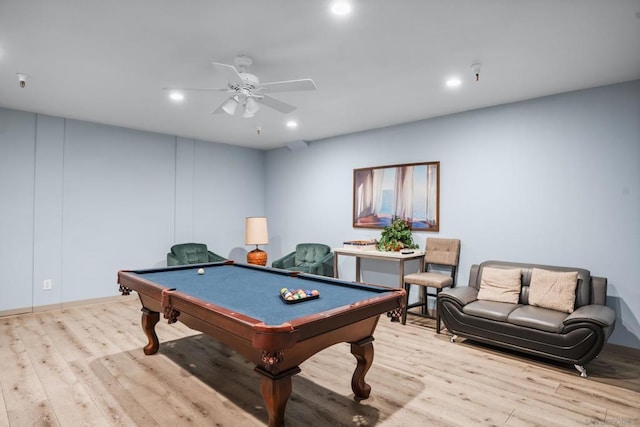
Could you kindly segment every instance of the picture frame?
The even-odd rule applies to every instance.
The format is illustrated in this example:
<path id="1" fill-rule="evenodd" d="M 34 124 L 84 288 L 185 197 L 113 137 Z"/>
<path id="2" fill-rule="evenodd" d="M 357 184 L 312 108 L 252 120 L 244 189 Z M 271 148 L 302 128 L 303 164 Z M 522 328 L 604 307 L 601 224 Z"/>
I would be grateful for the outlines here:
<path id="1" fill-rule="evenodd" d="M 353 174 L 353 228 L 383 228 L 391 223 L 393 219 L 399 217 L 406 221 L 413 231 L 424 231 L 435 232 L 439 231 L 440 218 L 439 214 L 440 194 L 440 161 L 401 164 L 354 169 Z"/>

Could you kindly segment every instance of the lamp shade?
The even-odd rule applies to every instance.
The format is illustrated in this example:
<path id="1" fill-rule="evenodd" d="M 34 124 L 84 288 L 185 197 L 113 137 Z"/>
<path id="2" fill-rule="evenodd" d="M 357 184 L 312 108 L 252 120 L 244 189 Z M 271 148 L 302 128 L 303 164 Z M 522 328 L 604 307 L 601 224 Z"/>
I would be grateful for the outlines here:
<path id="1" fill-rule="evenodd" d="M 263 245 L 269 243 L 268 236 L 267 221 L 266 217 L 246 217 L 245 240 L 245 245 Z"/>
<path id="2" fill-rule="evenodd" d="M 238 102 L 237 96 L 236 96 L 229 98 L 222 106 L 222 108 L 226 113 L 230 115 L 234 115 Z"/>
<path id="3" fill-rule="evenodd" d="M 259 110 L 259 106 L 255 99 L 252 97 L 247 97 L 246 102 L 245 108 L 247 113 L 254 114 Z"/>

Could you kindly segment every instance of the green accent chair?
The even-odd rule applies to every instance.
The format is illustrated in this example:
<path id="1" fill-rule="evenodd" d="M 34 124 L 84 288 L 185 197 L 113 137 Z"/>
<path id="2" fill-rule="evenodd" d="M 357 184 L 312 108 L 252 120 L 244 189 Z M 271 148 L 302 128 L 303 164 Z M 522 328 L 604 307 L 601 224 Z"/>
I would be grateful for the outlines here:
<path id="1" fill-rule="evenodd" d="M 324 244 L 316 243 L 301 243 L 296 246 L 296 250 L 288 254 L 283 257 L 272 262 L 272 267 L 277 268 L 314 274 L 333 277 L 333 254 L 330 247 Z"/>
<path id="2" fill-rule="evenodd" d="M 172 246 L 170 251 L 167 255 L 167 266 L 171 266 L 192 264 L 225 261 L 225 258 L 208 250 L 206 244 L 198 243 L 184 243 Z"/>

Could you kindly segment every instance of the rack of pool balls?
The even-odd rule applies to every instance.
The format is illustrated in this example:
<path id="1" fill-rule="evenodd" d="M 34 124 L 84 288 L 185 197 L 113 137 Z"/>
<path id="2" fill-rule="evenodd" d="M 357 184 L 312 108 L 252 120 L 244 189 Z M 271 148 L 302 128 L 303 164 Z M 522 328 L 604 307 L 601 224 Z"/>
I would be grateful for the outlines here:
<path id="1" fill-rule="evenodd" d="M 300 289 L 290 290 L 286 288 L 282 288 L 280 291 L 280 296 L 283 301 L 288 304 L 292 304 L 310 300 L 319 298 L 319 292 L 316 290 L 306 290 Z"/>

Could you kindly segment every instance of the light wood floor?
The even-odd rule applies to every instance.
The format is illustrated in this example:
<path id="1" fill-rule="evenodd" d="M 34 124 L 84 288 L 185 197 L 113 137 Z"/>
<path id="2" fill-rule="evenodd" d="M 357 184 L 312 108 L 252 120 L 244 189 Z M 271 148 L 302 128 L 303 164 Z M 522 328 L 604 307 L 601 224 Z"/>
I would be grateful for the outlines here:
<path id="1" fill-rule="evenodd" d="M 147 342 L 140 327 L 140 305 L 134 294 L 119 301 L 18 316 L 0 318 L 0 426 L 230 426 L 237 427 L 266 425 L 267 417 L 258 388 L 259 379 L 250 363 L 212 340 L 181 325 L 161 323 L 156 327 L 161 343 L 159 354 L 146 357 L 140 348 Z M 436 335 L 428 320 L 411 315 L 406 326 L 381 318 L 376 334 L 374 363 L 366 378 L 373 390 L 370 399 L 356 403 L 350 388 L 350 379 L 355 363 L 347 344 L 337 345 L 316 355 L 302 365 L 302 373 L 293 378 L 293 393 L 286 408 L 287 426 L 452 426 L 491 425 L 528 426 L 640 425 L 640 352 L 609 345 L 597 360 L 588 365 L 589 379 L 582 379 L 572 366 L 552 364 L 463 341 L 450 343 L 446 334 Z"/>

